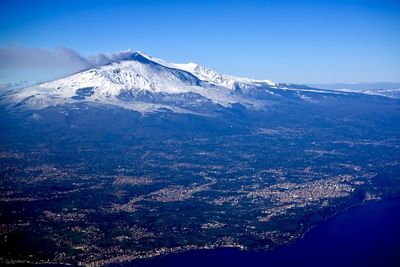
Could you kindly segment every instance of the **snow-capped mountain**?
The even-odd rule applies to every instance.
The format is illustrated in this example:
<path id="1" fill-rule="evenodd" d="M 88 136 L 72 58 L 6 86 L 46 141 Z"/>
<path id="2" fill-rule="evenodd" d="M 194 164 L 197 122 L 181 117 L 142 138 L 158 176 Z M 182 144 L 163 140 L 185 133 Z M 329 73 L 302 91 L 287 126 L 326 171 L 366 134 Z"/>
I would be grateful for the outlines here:
<path id="1" fill-rule="evenodd" d="M 99 67 L 90 69 L 56 80 L 13 91 L 5 96 L 3 100 L 9 104 L 35 109 L 41 109 L 52 106 L 85 102 L 119 106 L 128 109 L 144 112 L 160 110 L 168 110 L 178 112 L 193 112 L 193 107 L 208 105 L 221 106 L 227 109 L 236 103 L 251 109 L 263 109 L 281 96 L 283 92 L 290 91 L 300 99 L 304 101 L 312 100 L 308 93 L 322 93 L 326 94 L 339 93 L 326 90 L 314 89 L 302 86 L 275 83 L 269 80 L 257 80 L 237 77 L 221 74 L 210 69 L 194 63 L 182 64 L 169 63 L 150 56 L 142 52 L 133 52 L 127 51 L 112 60 L 107 60 Z"/>

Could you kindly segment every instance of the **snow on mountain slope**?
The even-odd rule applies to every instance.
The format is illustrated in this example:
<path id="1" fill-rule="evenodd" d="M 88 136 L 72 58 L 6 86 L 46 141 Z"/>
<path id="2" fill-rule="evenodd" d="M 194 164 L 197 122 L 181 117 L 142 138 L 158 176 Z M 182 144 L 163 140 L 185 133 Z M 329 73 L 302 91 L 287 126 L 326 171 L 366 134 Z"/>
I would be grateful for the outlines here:
<path id="1" fill-rule="evenodd" d="M 231 89 L 235 89 L 235 85 L 246 85 L 251 86 L 263 84 L 269 86 L 274 86 L 278 85 L 274 82 L 269 80 L 258 80 L 246 78 L 237 77 L 223 74 L 216 72 L 211 69 L 205 67 L 192 62 L 184 64 L 174 63 L 169 63 L 164 61 L 160 59 L 155 58 L 146 54 L 142 52 L 138 52 L 143 56 L 150 60 L 158 63 L 167 67 L 174 68 L 186 71 L 192 74 L 201 80 L 206 81 L 213 84 L 226 87 Z"/>
<path id="2" fill-rule="evenodd" d="M 127 51 L 118 56 L 111 59 L 105 59 L 101 66 L 74 74 L 60 79 L 16 90 L 3 97 L 7 102 L 35 109 L 40 109 L 50 106 L 80 102 L 84 101 L 118 106 L 143 112 L 159 110 L 164 108 L 178 112 L 191 112 L 188 106 L 192 105 L 197 107 L 205 103 L 229 107 L 234 103 L 238 103 L 248 108 L 258 109 L 269 104 L 265 99 L 261 100 L 256 97 L 254 91 L 274 95 L 273 90 L 279 89 L 284 90 L 307 91 L 307 89 L 288 88 L 289 85 L 278 84 L 268 80 L 255 80 L 231 76 L 218 73 L 212 70 L 193 63 L 183 64 L 173 64 L 152 57 L 141 52 L 133 52 Z M 173 98 L 182 103 L 182 99 L 188 102 L 178 106 L 173 103 Z M 327 91 L 312 90 L 318 93 L 327 93 Z"/>
<path id="3" fill-rule="evenodd" d="M 202 80 L 204 80 L 214 84 L 230 88 L 230 89 L 234 89 L 236 85 L 253 85 L 264 84 L 270 86 L 276 86 L 277 84 L 269 80 L 254 80 L 246 78 L 242 78 L 233 76 L 225 75 L 218 73 L 208 68 L 199 65 L 195 63 L 188 63 L 186 64 L 174 64 L 177 68 L 188 71 L 188 72 L 192 73 L 197 77 Z"/>
<path id="4" fill-rule="evenodd" d="M 396 99 L 400 98 L 400 88 L 398 89 L 335 89 L 338 91 L 343 92 L 358 93 L 370 95 L 382 96 L 390 98 L 394 98 Z"/>
<path id="5" fill-rule="evenodd" d="M 222 87 L 212 87 L 206 84 L 190 73 L 179 69 L 167 67 L 149 59 L 140 53 L 133 53 L 130 57 L 125 60 L 115 62 L 93 69 L 85 71 L 60 79 L 25 88 L 14 93 L 10 97 L 15 103 L 24 102 L 31 104 L 30 106 L 38 108 L 64 103 L 71 103 L 78 100 L 84 100 L 77 98 L 77 90 L 87 89 L 84 97 L 85 101 L 101 102 L 129 107 L 131 103 L 125 103 L 118 98 L 123 93 L 129 93 L 133 95 L 147 91 L 153 93 L 174 94 L 194 92 L 214 102 L 224 106 L 241 101 L 237 97 L 230 95 L 227 89 Z M 136 109 L 138 105 L 135 105 L 131 108 Z"/>

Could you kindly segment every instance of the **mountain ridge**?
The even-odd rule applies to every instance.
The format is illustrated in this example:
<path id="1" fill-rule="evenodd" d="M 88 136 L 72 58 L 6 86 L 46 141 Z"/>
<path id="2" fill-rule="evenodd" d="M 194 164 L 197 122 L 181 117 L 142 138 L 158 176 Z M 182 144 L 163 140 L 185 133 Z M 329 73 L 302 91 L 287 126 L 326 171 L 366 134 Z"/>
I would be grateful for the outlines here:
<path id="1" fill-rule="evenodd" d="M 214 109 L 219 107 L 230 108 L 236 104 L 242 105 L 247 109 L 260 110 L 269 108 L 273 104 L 285 101 L 301 101 L 317 103 L 319 98 L 318 94 L 350 94 L 352 93 L 311 88 L 307 86 L 274 82 L 270 80 L 259 80 L 232 76 L 219 73 L 195 63 L 180 64 L 167 62 L 139 51 L 135 53 L 129 50 L 103 57 L 96 62 L 97 66 L 62 78 L 12 91 L 7 93 L 3 98 L 7 105 L 36 109 L 41 109 L 52 106 L 82 102 L 89 102 L 116 106 L 137 111 L 142 113 L 168 110 L 175 112 L 191 113 L 199 111 L 199 107 L 203 105 L 202 112 L 210 113 Z"/>

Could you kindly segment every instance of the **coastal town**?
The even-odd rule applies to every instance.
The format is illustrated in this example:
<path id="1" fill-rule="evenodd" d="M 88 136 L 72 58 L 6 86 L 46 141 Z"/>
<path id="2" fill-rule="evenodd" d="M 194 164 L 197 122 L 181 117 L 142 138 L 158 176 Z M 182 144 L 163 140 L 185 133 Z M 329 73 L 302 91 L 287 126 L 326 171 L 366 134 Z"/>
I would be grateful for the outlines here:
<path id="1" fill-rule="evenodd" d="M 232 247 L 240 249 L 270 249 L 300 238 L 303 232 L 319 221 L 304 219 L 307 214 L 321 212 L 321 218 L 330 216 L 341 209 L 367 201 L 380 199 L 385 194 L 375 185 L 377 177 L 376 165 L 362 165 L 351 161 L 351 155 L 343 149 L 305 148 L 299 156 L 308 158 L 314 163 L 293 168 L 270 160 L 261 164 L 260 147 L 247 144 L 247 152 L 243 153 L 241 147 L 224 146 L 224 142 L 231 142 L 228 137 L 218 145 L 224 153 L 205 149 L 211 140 L 200 140 L 190 153 L 180 150 L 183 141 L 173 140 L 166 141 L 163 150 L 143 153 L 138 162 L 141 169 L 154 170 L 144 173 L 135 171 L 134 165 L 119 163 L 112 172 L 99 170 L 94 174 L 87 171 L 91 166 L 83 162 L 73 165 L 45 163 L 32 152 L 2 151 L 0 156 L 3 172 L 1 203 L 3 220 L 0 229 L 1 242 L 4 246 L 13 239 L 23 237 L 25 232 L 30 232 L 36 243 L 51 247 L 49 254 L 37 254 L 32 258 L 20 255 L 18 259 L 3 254 L 0 261 L 10 263 L 69 263 L 83 265 L 99 266 L 111 263 L 125 262 L 194 249 L 211 249 L 219 247 Z M 283 131 L 288 139 L 303 136 L 305 131 L 278 129 L 258 131 L 254 138 L 268 140 Z M 329 164 L 323 164 L 326 157 L 336 157 L 336 163 L 329 158 Z M 398 161 L 393 157 L 391 166 L 398 166 Z M 390 146 L 392 141 L 377 145 Z M 382 159 L 382 167 L 390 161 Z M 254 244 L 247 240 L 258 240 Z M 159 165 L 153 165 L 156 158 Z"/>

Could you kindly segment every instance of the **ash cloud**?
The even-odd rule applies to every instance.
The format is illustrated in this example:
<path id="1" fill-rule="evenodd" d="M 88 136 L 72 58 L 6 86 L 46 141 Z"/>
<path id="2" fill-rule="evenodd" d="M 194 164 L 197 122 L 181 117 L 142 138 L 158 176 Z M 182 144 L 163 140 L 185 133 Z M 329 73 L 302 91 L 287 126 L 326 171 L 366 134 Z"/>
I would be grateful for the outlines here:
<path id="1" fill-rule="evenodd" d="M 82 69 L 99 66 L 121 60 L 128 59 L 132 56 L 133 52 L 130 50 L 123 51 L 115 53 L 105 54 L 101 53 L 92 55 L 85 57 L 75 50 L 63 47 L 59 47 L 54 49 L 34 48 L 31 48 L 20 46 L 12 46 L 0 48 L 0 68 L 28 68 L 69 68 L 77 71 Z"/>
<path id="2" fill-rule="evenodd" d="M 27 80 L 31 83 L 41 82 L 57 78 L 87 69 L 111 63 L 112 62 L 131 58 L 134 52 L 128 50 L 115 53 L 106 54 L 100 53 L 88 56 L 84 56 L 75 50 L 64 47 L 60 47 L 52 49 L 38 48 L 33 48 L 15 45 L 14 46 L 0 47 L 0 83 L 6 84 L 9 83 L 14 83 L 21 80 Z"/>
<path id="3" fill-rule="evenodd" d="M 79 70 L 94 66 L 89 60 L 72 49 L 61 47 L 53 49 L 33 48 L 18 46 L 10 46 L 6 47 L 0 48 L 0 68 L 4 69 L 7 68 L 23 69 L 38 68 L 48 69 L 55 68 L 66 68 L 74 70 Z"/>
<path id="4" fill-rule="evenodd" d="M 87 59 L 94 66 L 99 66 L 110 63 L 116 61 L 126 60 L 131 58 L 134 53 L 134 52 L 130 50 L 127 50 L 118 52 L 114 53 L 106 54 L 101 53 L 89 56 Z"/>

